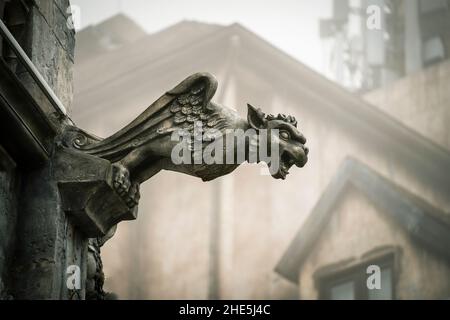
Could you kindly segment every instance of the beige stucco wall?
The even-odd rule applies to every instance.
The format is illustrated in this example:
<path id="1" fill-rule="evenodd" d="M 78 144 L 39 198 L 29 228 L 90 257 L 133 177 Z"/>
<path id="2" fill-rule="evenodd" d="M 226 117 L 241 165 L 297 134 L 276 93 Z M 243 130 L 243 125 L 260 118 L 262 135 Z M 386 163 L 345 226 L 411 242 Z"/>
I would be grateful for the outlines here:
<path id="1" fill-rule="evenodd" d="M 320 268 L 341 262 L 350 258 L 360 259 L 363 255 L 376 248 L 387 246 L 400 247 L 398 274 L 394 274 L 397 278 L 394 288 L 397 299 L 441 299 L 450 297 L 450 265 L 439 257 L 416 244 L 405 230 L 399 227 L 395 221 L 388 214 L 377 209 L 363 193 L 350 186 L 348 190 L 332 212 L 328 224 L 324 227 L 318 240 L 299 271 L 299 290 L 301 299 L 318 299 L 318 292 L 313 277 L 314 272 Z"/>

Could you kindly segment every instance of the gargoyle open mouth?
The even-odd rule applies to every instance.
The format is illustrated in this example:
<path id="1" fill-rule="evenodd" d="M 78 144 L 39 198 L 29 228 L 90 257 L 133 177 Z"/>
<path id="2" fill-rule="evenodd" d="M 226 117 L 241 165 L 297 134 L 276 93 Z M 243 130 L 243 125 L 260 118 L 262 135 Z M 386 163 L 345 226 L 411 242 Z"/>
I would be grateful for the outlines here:
<path id="1" fill-rule="evenodd" d="M 294 165 L 295 165 L 301 168 L 304 167 L 308 160 L 307 156 L 308 152 L 308 148 L 304 148 L 302 153 L 298 156 L 296 157 L 293 155 L 288 151 L 283 151 L 280 158 L 279 168 L 278 168 L 277 172 L 272 175 L 275 179 L 280 179 L 285 180 L 287 175 L 289 174 L 289 169 Z"/>

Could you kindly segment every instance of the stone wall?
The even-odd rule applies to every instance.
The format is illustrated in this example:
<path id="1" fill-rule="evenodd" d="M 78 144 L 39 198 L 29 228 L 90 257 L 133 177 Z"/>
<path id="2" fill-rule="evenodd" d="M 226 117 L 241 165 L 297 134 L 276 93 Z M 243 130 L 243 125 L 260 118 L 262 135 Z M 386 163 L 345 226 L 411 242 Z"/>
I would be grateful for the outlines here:
<path id="1" fill-rule="evenodd" d="M 20 155 L 16 154 L 13 161 L 8 161 L 9 157 L 0 145 L 0 294 L 2 299 L 10 295 L 16 299 L 55 299 L 68 298 L 65 282 L 67 265 L 76 263 L 82 267 L 87 248 L 87 241 L 73 225 L 63 210 L 55 176 L 58 169 L 54 162 L 53 140 L 62 127 L 64 121 L 49 102 L 41 89 L 21 65 L 8 63 L 9 67 L 19 78 L 11 78 L 22 83 L 4 90 L 18 91 L 23 97 L 23 101 L 16 101 L 8 107 L 13 109 L 22 103 L 41 110 L 48 122 L 45 126 L 45 136 L 33 136 L 37 143 L 41 143 L 40 138 L 50 141 L 50 149 L 45 151 L 48 157 L 45 163 L 29 165 L 23 164 L 16 168 L 14 163 L 19 163 Z M 38 0 L 31 1 L 15 2 L 10 12 L 5 11 L 6 22 L 15 14 L 25 15 L 25 19 L 21 19 L 20 39 L 12 32 L 33 63 L 69 111 L 72 101 L 72 70 L 74 58 L 75 34 L 67 25 L 69 0 Z M 39 111 L 27 118 L 25 123 L 31 123 L 29 131 L 38 130 L 44 118 Z M 33 99 L 28 96 L 23 90 L 29 91 Z M 17 117 L 22 117 L 22 113 L 17 113 Z M 13 142 L 15 137 L 9 137 Z"/>
<path id="2" fill-rule="evenodd" d="M 70 113 L 72 104 L 73 92 L 73 78 L 72 67 L 74 63 L 75 31 L 68 28 L 68 22 L 70 10 L 70 5 L 69 0 L 35 0 L 30 9 L 29 15 L 27 19 L 27 36 L 24 45 L 25 50 L 34 64 L 69 112 Z M 25 72 L 21 75 L 23 80 L 31 89 L 35 86 L 33 82 L 29 77 L 28 73 Z M 34 95 L 40 98 L 41 94 L 39 88 L 34 88 Z M 44 110 L 50 115 L 53 110 Z"/>

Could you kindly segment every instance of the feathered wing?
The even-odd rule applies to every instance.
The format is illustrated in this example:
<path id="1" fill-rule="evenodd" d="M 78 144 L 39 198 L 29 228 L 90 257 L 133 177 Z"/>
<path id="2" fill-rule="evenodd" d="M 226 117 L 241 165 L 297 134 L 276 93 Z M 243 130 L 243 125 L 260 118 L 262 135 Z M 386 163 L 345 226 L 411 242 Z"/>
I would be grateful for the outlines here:
<path id="1" fill-rule="evenodd" d="M 177 129 L 186 129 L 191 133 L 195 125 L 201 123 L 206 127 L 214 127 L 221 121 L 220 116 L 215 114 L 214 107 L 210 102 L 216 91 L 217 87 L 217 81 L 213 76 L 207 73 L 196 73 L 183 81 L 177 86 L 162 96 L 145 110 L 145 111 L 129 124 L 118 132 L 107 138 L 102 140 L 93 136 L 86 134 L 83 142 L 78 138 L 73 141 L 73 145 L 84 152 L 115 162 L 121 159 L 134 149 L 162 135 L 169 134 Z"/>

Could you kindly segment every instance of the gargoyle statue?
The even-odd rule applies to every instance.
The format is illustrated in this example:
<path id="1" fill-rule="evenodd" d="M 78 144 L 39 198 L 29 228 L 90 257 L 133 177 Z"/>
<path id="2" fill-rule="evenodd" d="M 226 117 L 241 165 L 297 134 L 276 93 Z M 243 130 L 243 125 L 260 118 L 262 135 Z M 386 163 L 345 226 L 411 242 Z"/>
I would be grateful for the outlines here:
<path id="1" fill-rule="evenodd" d="M 173 139 L 173 134 L 178 131 L 191 136 L 186 140 L 192 154 L 190 158 L 195 158 L 196 152 L 203 152 L 208 144 L 206 142 L 218 141 L 217 136 L 226 137 L 226 131 L 240 129 L 245 132 L 249 129 L 255 133 L 247 139 L 237 141 L 231 149 L 227 143 L 223 144 L 223 160 L 240 146 L 245 150 L 243 160 L 250 162 L 265 161 L 258 156 L 251 159 L 249 150 L 253 147 L 261 148 L 260 143 L 265 143 L 269 152 L 274 142 L 278 144 L 278 169 L 270 174 L 275 178 L 284 180 L 291 166 L 303 167 L 307 161 L 308 150 L 305 146 L 306 140 L 297 128 L 297 122 L 294 117 L 282 115 L 274 116 L 265 114 L 249 105 L 247 120 L 243 119 L 233 110 L 211 101 L 217 88 L 217 80 L 209 73 L 198 73 L 189 77 L 157 100 L 132 122 L 118 132 L 103 140 L 74 127 L 65 140 L 75 148 L 85 153 L 109 160 L 114 166 L 114 187 L 130 208 L 138 204 L 139 196 L 139 184 L 150 178 L 162 169 L 176 171 L 198 177 L 206 181 L 228 174 L 238 167 L 243 161 L 215 163 L 187 163 L 175 164 L 172 157 L 174 148 L 180 143 L 180 139 Z M 193 142 L 200 136 L 201 145 L 200 149 L 192 148 Z M 267 131 L 267 139 L 258 139 L 262 130 Z M 208 132 L 215 132 L 214 137 L 208 136 Z M 232 159 L 237 160 L 236 154 Z"/>

